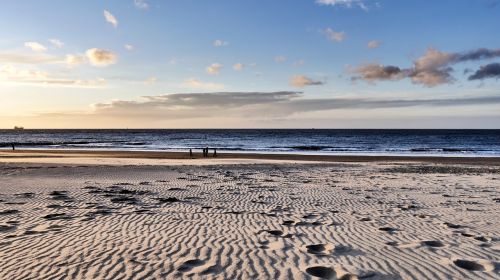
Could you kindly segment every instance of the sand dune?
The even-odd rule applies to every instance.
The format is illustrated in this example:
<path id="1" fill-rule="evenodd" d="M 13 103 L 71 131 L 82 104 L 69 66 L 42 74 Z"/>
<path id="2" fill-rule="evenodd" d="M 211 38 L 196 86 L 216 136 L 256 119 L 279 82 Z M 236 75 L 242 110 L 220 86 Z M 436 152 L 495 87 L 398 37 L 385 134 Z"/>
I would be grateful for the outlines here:
<path id="1" fill-rule="evenodd" d="M 498 279 L 500 275 L 500 192 L 500 173 L 496 168 L 457 166 L 452 168 L 417 164 L 348 163 L 296 164 L 285 163 L 196 166 L 114 166 L 26 163 L 1 163 L 0 175 L 0 279 Z"/>

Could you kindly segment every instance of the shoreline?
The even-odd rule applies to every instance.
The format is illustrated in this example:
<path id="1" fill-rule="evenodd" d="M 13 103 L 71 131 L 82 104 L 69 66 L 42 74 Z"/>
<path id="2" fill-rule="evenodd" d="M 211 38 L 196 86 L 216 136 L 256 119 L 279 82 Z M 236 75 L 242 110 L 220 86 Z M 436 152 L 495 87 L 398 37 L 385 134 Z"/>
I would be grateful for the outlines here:
<path id="1" fill-rule="evenodd" d="M 218 153 L 215 159 L 210 152 L 209 158 L 204 158 L 200 152 L 194 151 L 192 159 L 187 152 L 168 152 L 146 151 L 100 151 L 78 150 L 0 150 L 0 161 L 4 162 L 13 159 L 17 160 L 22 159 L 65 158 L 92 158 L 133 159 L 179 160 L 202 159 L 209 161 L 214 159 L 231 160 L 256 160 L 287 161 L 322 162 L 381 162 L 412 163 L 456 164 L 486 165 L 495 166 L 500 166 L 500 157 L 481 157 L 415 156 L 387 156 L 375 155 L 371 156 L 367 155 L 314 155 L 292 154 L 270 154 L 248 153 Z"/>

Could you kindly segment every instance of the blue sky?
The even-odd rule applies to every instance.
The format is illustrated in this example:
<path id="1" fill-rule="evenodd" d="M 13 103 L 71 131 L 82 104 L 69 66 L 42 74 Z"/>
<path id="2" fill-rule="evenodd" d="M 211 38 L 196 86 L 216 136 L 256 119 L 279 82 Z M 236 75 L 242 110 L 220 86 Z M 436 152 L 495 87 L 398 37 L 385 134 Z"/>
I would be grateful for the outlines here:
<path id="1" fill-rule="evenodd" d="M 237 0 L 147 0 L 27 1 L 6 1 L 0 10 L 0 98 L 0 127 L 8 128 L 17 125 L 44 128 L 89 127 L 288 127 L 433 128 L 500 128 L 500 35 L 500 2 L 493 0 L 442 0 L 438 1 L 388 0 Z"/>

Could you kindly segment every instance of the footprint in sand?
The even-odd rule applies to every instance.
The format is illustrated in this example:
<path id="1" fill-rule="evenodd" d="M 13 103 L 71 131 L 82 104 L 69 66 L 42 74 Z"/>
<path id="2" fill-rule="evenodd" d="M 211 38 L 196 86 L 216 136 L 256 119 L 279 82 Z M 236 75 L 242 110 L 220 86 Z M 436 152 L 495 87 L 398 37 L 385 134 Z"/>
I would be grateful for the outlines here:
<path id="1" fill-rule="evenodd" d="M 384 231 L 389 233 L 393 233 L 397 231 L 398 231 L 398 229 L 391 227 L 380 227 L 379 229 L 380 231 Z"/>
<path id="2" fill-rule="evenodd" d="M 304 247 L 307 252 L 308 253 L 313 254 L 319 256 L 329 256 L 347 254 L 357 254 L 355 255 L 361 254 L 361 252 L 353 249 L 352 247 L 344 245 L 322 244 L 310 244 L 312 245 L 307 245 Z"/>
<path id="3" fill-rule="evenodd" d="M 448 228 L 457 229 L 464 227 L 460 225 L 447 222 L 444 223 Z"/>
<path id="4" fill-rule="evenodd" d="M 336 272 L 331 268 L 330 267 L 318 266 L 312 266 L 314 267 L 309 267 L 306 269 L 306 273 L 312 276 L 317 277 L 323 279 L 332 279 L 336 276 Z"/>
<path id="5" fill-rule="evenodd" d="M 424 240 L 426 241 L 421 241 L 421 245 L 423 246 L 432 247 L 444 247 L 444 243 L 438 240 Z"/>
<path id="6" fill-rule="evenodd" d="M 49 220 L 68 220 L 73 218 L 73 217 L 65 213 L 57 213 L 55 214 L 50 214 L 43 217 L 44 219 Z"/>
<path id="7" fill-rule="evenodd" d="M 271 235 L 275 237 L 290 238 L 294 235 L 291 234 L 287 234 L 285 235 L 283 231 L 279 230 L 264 230 L 264 232 L 266 232 Z"/>
<path id="8" fill-rule="evenodd" d="M 204 265 L 206 263 L 204 260 L 196 259 L 192 259 L 184 262 L 178 269 L 178 271 L 183 272 L 187 272 L 191 270 L 196 267 Z"/>
<path id="9" fill-rule="evenodd" d="M 0 211 L 0 216 L 7 215 L 12 215 L 20 213 L 20 211 L 15 209 L 6 209 L 8 210 Z"/>
<path id="10" fill-rule="evenodd" d="M 8 225 L 0 224 L 0 232 L 7 232 L 15 230 L 17 228 L 16 225 Z"/>
<path id="11" fill-rule="evenodd" d="M 481 263 L 474 261 L 467 260 L 461 259 L 457 259 L 453 261 L 454 265 L 460 268 L 471 271 L 488 271 L 492 270 L 494 267 L 493 263 L 487 262 Z"/>

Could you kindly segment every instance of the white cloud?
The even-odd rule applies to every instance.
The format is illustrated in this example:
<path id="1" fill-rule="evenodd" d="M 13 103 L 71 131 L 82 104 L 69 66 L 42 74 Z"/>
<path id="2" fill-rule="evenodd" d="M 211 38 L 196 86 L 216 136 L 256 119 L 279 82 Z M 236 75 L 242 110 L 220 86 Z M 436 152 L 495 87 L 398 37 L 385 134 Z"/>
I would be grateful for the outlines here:
<path id="1" fill-rule="evenodd" d="M 37 42 L 25 42 L 24 45 L 25 47 L 29 48 L 34 51 L 38 52 L 42 52 L 47 50 L 47 48 L 43 45 Z"/>
<path id="2" fill-rule="evenodd" d="M 328 40 L 337 42 L 341 42 L 345 40 L 345 36 L 346 38 L 345 32 L 339 32 L 334 30 L 330 28 L 326 28 L 326 29 L 322 31 L 324 33 Z"/>
<path id="3" fill-rule="evenodd" d="M 43 54 L 37 53 L 39 54 L 34 54 L 26 55 L 28 54 L 10 53 L 0 53 L 0 62 L 5 63 L 28 64 L 51 64 L 64 63 L 64 58 Z"/>
<path id="4" fill-rule="evenodd" d="M 373 49 L 378 48 L 380 46 L 381 42 L 377 40 L 371 40 L 373 41 L 369 41 L 367 45 L 368 48 Z"/>
<path id="5" fill-rule="evenodd" d="M 323 85 L 323 82 L 314 80 L 310 78 L 303 75 L 296 75 L 292 77 L 290 82 L 292 86 L 301 88 L 306 86 L 315 85 Z"/>
<path id="6" fill-rule="evenodd" d="M 299 67 L 297 66 L 301 66 L 305 64 L 305 60 L 301 59 L 299 60 L 294 62 L 293 65 L 294 66 Z"/>
<path id="7" fill-rule="evenodd" d="M 111 24 L 116 28 L 118 25 L 118 21 L 115 16 L 110 13 L 109 11 L 105 10 L 104 11 L 104 16 L 106 21 Z"/>
<path id="8" fill-rule="evenodd" d="M 124 47 L 126 50 L 130 51 L 134 50 L 134 46 L 129 44 L 125 44 Z"/>
<path id="9" fill-rule="evenodd" d="M 240 71 L 244 69 L 245 65 L 241 63 L 237 63 L 233 65 L 233 69 L 236 71 Z"/>
<path id="10" fill-rule="evenodd" d="M 222 90 L 224 87 L 224 85 L 219 83 L 206 83 L 202 82 L 199 80 L 194 78 L 190 78 L 190 79 L 185 80 L 182 84 L 183 87 L 193 89 L 215 90 Z"/>
<path id="11" fill-rule="evenodd" d="M 61 86 L 66 87 L 89 87 L 93 88 L 100 87 L 106 85 L 106 80 L 99 78 L 90 80 L 76 79 L 63 78 L 59 77 L 54 77 L 47 72 L 34 69 L 22 69 L 16 68 L 10 65 L 7 65 L 0 68 L 0 79 L 10 83 L 43 86 L 50 86 L 57 87 Z"/>
<path id="12" fill-rule="evenodd" d="M 274 58 L 275 62 L 280 63 L 285 62 L 287 59 L 285 56 L 279 55 Z"/>
<path id="13" fill-rule="evenodd" d="M 213 46 L 217 47 L 221 47 L 226 46 L 229 44 L 227 41 L 223 41 L 223 40 L 218 39 L 213 42 Z"/>
<path id="14" fill-rule="evenodd" d="M 72 67 L 87 63 L 85 55 L 79 54 L 69 54 L 67 55 L 66 56 L 65 61 L 68 66 L 68 67 Z"/>
<path id="15" fill-rule="evenodd" d="M 110 51 L 102 49 L 94 48 L 86 50 L 86 55 L 90 62 L 93 66 L 102 67 L 108 66 L 117 62 L 117 55 Z"/>
<path id="16" fill-rule="evenodd" d="M 222 65 L 218 63 L 214 63 L 212 64 L 206 68 L 206 72 L 209 74 L 213 75 L 217 75 L 219 74 L 221 69 L 222 69 L 223 65 Z"/>
<path id="17" fill-rule="evenodd" d="M 362 9 L 366 11 L 368 11 L 368 7 L 364 4 L 363 0 L 316 0 L 315 2 L 320 5 L 337 6 L 342 6 L 350 8 L 356 5 L 357 6 Z"/>
<path id="18" fill-rule="evenodd" d="M 49 39 L 49 41 L 54 47 L 58 48 L 62 48 L 64 44 L 63 42 L 58 39 Z"/>
<path id="19" fill-rule="evenodd" d="M 149 9 L 149 5 L 146 0 L 134 0 L 134 4 L 136 8 L 140 9 L 145 10 Z"/>

